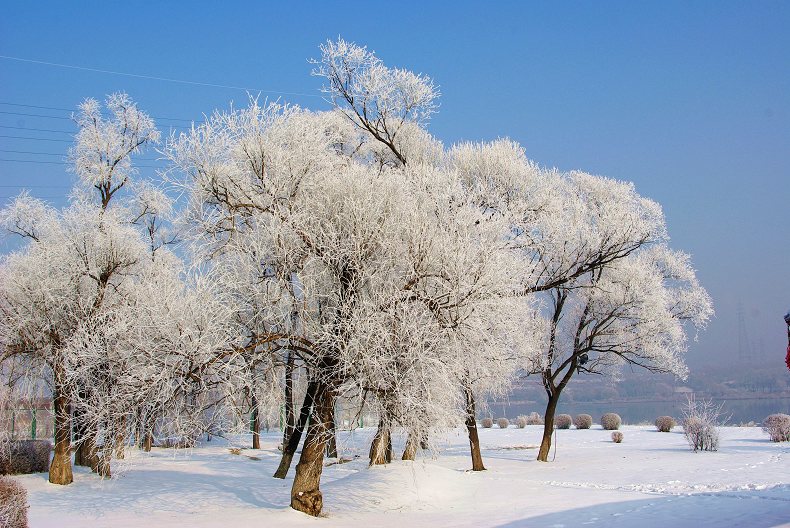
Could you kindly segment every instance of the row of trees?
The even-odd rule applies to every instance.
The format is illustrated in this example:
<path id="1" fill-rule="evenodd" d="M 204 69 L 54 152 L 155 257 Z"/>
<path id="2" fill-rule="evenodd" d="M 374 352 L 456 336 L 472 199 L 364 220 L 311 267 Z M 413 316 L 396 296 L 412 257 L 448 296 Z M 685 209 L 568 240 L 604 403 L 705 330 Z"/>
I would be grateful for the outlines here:
<path id="1" fill-rule="evenodd" d="M 49 384 L 56 406 L 56 447 L 49 481 L 64 484 L 71 481 L 70 431 L 75 431 L 76 460 L 104 475 L 132 440 L 149 449 L 154 431 L 189 438 L 205 430 L 225 431 L 251 411 L 256 448 L 261 418 L 286 408 L 283 459 L 276 476 L 284 477 L 304 435 L 292 491 L 292 507 L 315 516 L 323 509 L 319 484 L 327 443 L 333 451 L 334 409 L 339 398 L 380 416 L 370 455 L 372 464 L 391 461 L 393 432 L 397 426 L 408 435 L 403 459 L 410 459 L 442 429 L 466 424 L 474 470 L 484 470 L 475 421 L 477 400 L 506 392 L 517 376 L 541 375 L 548 398 L 545 434 L 538 459 L 546 460 L 557 400 L 575 372 L 614 373 L 626 362 L 684 377 L 685 321 L 701 328 L 711 314 L 710 300 L 697 282 L 686 255 L 670 249 L 659 204 L 639 196 L 631 184 L 582 173 L 547 170 L 529 161 L 520 145 L 508 140 L 445 146 L 425 130 L 439 94 L 430 78 L 386 66 L 365 48 L 340 40 L 323 45 L 313 73 L 326 79 L 325 92 L 334 109 L 323 113 L 252 99 L 248 108 L 218 111 L 187 132 L 169 137 L 158 150 L 171 164 L 162 177 L 185 198 L 178 207 L 152 182 L 137 178 L 131 160 L 144 146 L 161 141 L 152 120 L 122 94 L 109 97 L 105 114 L 95 100 L 85 101 L 76 119 L 79 129 L 71 156 L 78 181 L 68 207 L 59 211 L 23 194 L 0 217 L 5 228 L 29 240 L 23 249 L 5 257 L 0 272 L 0 333 L 4 373 L 18 386 Z"/>

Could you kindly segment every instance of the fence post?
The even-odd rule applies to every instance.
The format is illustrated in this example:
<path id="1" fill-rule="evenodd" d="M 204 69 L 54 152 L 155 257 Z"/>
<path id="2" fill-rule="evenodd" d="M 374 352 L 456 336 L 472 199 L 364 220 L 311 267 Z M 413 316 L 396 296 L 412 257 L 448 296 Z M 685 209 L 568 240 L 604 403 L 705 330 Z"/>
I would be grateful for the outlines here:
<path id="1" fill-rule="evenodd" d="M 33 407 L 32 412 L 31 433 L 32 439 L 36 441 L 37 419 L 37 409 Z"/>

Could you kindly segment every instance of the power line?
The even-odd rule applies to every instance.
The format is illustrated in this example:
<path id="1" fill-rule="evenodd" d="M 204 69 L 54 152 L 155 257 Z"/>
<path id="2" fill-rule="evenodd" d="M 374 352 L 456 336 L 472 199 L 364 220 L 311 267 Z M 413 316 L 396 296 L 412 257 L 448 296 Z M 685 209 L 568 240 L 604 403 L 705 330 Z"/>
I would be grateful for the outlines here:
<path id="1" fill-rule="evenodd" d="M 26 151 L 10 150 L 4 149 L 0 149 L 0 152 L 11 153 L 25 154 L 36 155 L 61 156 L 65 156 L 65 153 L 52 153 L 46 152 Z"/>
<path id="2" fill-rule="evenodd" d="M 0 138 L 20 139 L 27 140 L 41 141 L 60 142 L 72 143 L 72 140 L 66 139 L 56 139 L 44 138 L 26 137 L 22 136 L 4 135 L 0 135 Z"/>
<path id="3" fill-rule="evenodd" d="M 14 112 L 0 111 L 0 114 L 12 115 L 29 117 L 38 118 L 45 118 L 63 120 L 71 120 L 71 118 L 62 117 L 58 116 L 52 116 L 37 114 Z M 186 129 L 191 128 L 186 126 L 165 124 L 164 126 L 171 128 L 179 128 Z"/>
<path id="4" fill-rule="evenodd" d="M 54 161 L 32 160 L 28 160 L 6 159 L 1 159 L 0 157 L 0 162 L 9 162 L 26 163 L 49 164 L 57 164 L 62 165 L 69 164 L 66 162 Z"/>
<path id="5" fill-rule="evenodd" d="M 66 198 L 65 194 L 64 196 L 34 196 L 34 198 L 41 199 L 62 199 Z M 8 200 L 17 198 L 17 196 L 0 196 L 0 199 Z"/>
<path id="6" fill-rule="evenodd" d="M 43 132 L 61 133 L 70 134 L 74 134 L 74 132 L 70 131 L 57 130 L 51 129 L 45 129 L 25 127 L 12 126 L 4 125 L 0 125 L 0 128 L 4 128 L 22 130 L 36 131 Z"/>
<path id="7" fill-rule="evenodd" d="M 0 111 L 0 114 L 11 115 L 25 116 L 30 117 L 44 118 L 64 120 L 71 120 L 71 118 L 65 117 L 53 116 L 37 114 L 22 113 L 16 112 Z"/>
<path id="8" fill-rule="evenodd" d="M 0 59 L 12 60 L 49 66 L 116 75 L 175 83 L 218 88 L 238 90 L 249 92 L 255 92 L 268 93 L 282 95 L 289 95 L 309 97 L 321 97 L 320 95 L 295 92 L 278 91 L 218 84 L 212 83 L 193 81 L 123 72 L 58 63 L 24 58 L 4 55 L 0 55 Z"/>
<path id="9" fill-rule="evenodd" d="M 71 188 L 71 186 L 57 185 L 0 185 L 0 188 Z"/>
<path id="10" fill-rule="evenodd" d="M 48 152 L 28 151 L 9 150 L 5 149 L 0 149 L 0 152 L 9 153 L 27 154 L 34 155 L 59 156 L 65 156 L 67 153 L 52 153 Z M 161 161 L 164 159 L 156 158 L 134 158 L 135 160 L 140 161 Z"/>
<path id="11" fill-rule="evenodd" d="M 69 108 L 57 107 L 34 105 L 18 103 L 4 102 L 0 101 L 0 105 L 15 106 L 20 107 L 51 110 L 70 112 L 74 112 L 76 110 L 73 108 Z M 196 121 L 191 119 L 156 116 L 150 116 L 157 120 L 168 120 L 188 122 L 194 122 L 198 123 L 203 121 Z"/>
<path id="12" fill-rule="evenodd" d="M 39 164 L 48 164 L 69 165 L 69 162 L 61 161 L 30 160 L 8 159 L 4 159 L 0 158 L 0 162 L 30 163 Z M 140 168 L 166 168 L 162 166 L 147 165 L 135 165 L 135 167 Z"/>

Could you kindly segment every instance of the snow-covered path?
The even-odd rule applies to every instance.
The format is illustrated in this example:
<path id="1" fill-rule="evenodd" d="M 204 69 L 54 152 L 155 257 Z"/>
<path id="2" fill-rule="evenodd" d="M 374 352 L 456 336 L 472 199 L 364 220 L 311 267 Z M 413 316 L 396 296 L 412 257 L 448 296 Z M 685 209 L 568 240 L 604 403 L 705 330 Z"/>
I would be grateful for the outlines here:
<path id="1" fill-rule="evenodd" d="M 757 527 L 790 526 L 790 444 L 771 444 L 759 428 L 723 428 L 720 452 L 692 453 L 677 427 L 673 433 L 659 433 L 647 426 L 625 426 L 623 444 L 612 444 L 608 430 L 558 430 L 556 461 L 542 464 L 534 460 L 541 432 L 539 425 L 522 429 L 484 429 L 480 431 L 487 472 L 469 473 L 468 447 L 462 431 L 443 439 L 440 457 L 368 468 L 364 457 L 372 430 L 359 431 L 341 441 L 342 455 L 356 460 L 326 467 L 322 483 L 326 516 L 315 520 L 287 508 L 292 474 L 284 481 L 271 478 L 280 456 L 276 448 L 279 432 L 265 435 L 261 451 L 243 450 L 241 455 L 231 455 L 226 444 L 215 441 L 188 452 L 156 449 L 149 455 L 136 452 L 118 477 L 106 482 L 80 469 L 76 471 L 74 485 L 64 487 L 49 485 L 44 474 L 19 477 L 29 492 L 31 527 L 126 527 L 191 526 L 195 527 L 298 526 L 332 527 L 481 526 L 515 527 L 519 526 L 694 527 Z"/>

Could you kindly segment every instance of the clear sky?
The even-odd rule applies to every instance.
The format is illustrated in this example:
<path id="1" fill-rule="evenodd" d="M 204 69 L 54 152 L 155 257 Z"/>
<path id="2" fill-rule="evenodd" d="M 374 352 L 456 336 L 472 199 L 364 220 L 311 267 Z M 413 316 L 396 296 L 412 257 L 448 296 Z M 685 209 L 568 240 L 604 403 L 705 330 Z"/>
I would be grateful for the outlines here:
<path id="1" fill-rule="evenodd" d="M 329 107 L 318 95 L 319 80 L 311 76 L 307 58 L 318 56 L 318 44 L 338 36 L 369 46 L 388 64 L 431 75 L 442 89 L 441 106 L 429 129 L 446 143 L 510 137 L 525 145 L 529 156 L 542 165 L 589 172 L 635 182 L 638 192 L 663 204 L 674 246 L 691 253 L 701 280 L 713 297 L 718 317 L 690 348 L 690 365 L 730 361 L 739 355 L 739 336 L 746 336 L 758 364 L 782 369 L 786 338 L 782 317 L 790 303 L 790 2 L 458 2 L 249 2 L 55 2 L 6 2 L 0 10 L 0 56 L 243 88 L 316 109 Z M 231 103 L 245 104 L 245 90 L 131 77 L 0 58 L 0 204 L 27 186 L 33 194 L 62 205 L 72 179 L 62 162 L 74 127 L 67 112 L 86 97 L 102 98 L 113 91 L 126 90 L 166 130 Z M 146 153 L 141 171 L 154 171 L 156 153 Z M 745 332 L 740 332 L 737 304 L 741 303 Z"/>

